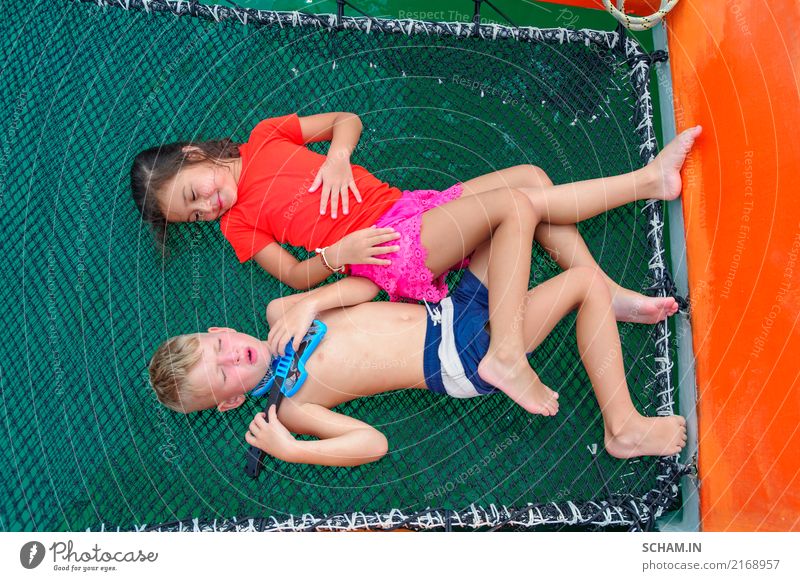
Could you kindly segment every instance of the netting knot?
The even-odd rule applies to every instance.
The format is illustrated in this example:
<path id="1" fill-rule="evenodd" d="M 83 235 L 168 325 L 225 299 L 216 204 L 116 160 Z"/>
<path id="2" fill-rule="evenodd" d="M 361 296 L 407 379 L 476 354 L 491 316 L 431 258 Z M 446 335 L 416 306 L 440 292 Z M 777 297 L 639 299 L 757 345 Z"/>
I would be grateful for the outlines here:
<path id="1" fill-rule="evenodd" d="M 668 61 L 669 55 L 667 51 L 659 49 L 649 53 L 641 53 L 628 57 L 628 63 L 632 68 L 639 63 L 644 62 L 649 66 L 655 63 Z"/>
<path id="2" fill-rule="evenodd" d="M 674 298 L 678 304 L 680 313 L 690 314 L 690 302 L 687 297 L 680 295 L 670 273 L 666 269 L 662 271 L 662 277 L 653 284 L 645 288 L 646 291 L 664 291 L 665 295 Z"/>

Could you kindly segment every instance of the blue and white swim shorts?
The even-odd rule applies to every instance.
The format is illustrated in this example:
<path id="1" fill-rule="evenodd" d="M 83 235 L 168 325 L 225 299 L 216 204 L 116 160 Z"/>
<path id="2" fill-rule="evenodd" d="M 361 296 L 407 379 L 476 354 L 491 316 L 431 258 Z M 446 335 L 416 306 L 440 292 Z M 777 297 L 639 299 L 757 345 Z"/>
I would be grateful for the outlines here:
<path id="1" fill-rule="evenodd" d="M 489 319 L 488 290 L 472 272 L 465 270 L 462 278 L 450 296 L 438 303 L 428 305 L 428 312 L 423 363 L 426 383 L 431 391 L 459 398 L 466 398 L 489 394 L 499 390 L 482 380 L 478 374 L 478 365 L 488 350 L 490 337 L 486 327 Z"/>

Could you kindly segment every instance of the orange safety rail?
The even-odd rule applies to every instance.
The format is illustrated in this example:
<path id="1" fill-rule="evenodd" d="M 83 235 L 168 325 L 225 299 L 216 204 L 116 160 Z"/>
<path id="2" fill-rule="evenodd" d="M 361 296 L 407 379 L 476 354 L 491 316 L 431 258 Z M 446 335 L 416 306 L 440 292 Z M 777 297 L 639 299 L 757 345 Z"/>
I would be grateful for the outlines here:
<path id="1" fill-rule="evenodd" d="M 657 11 L 660 5 L 660 0 L 627 0 L 625 3 L 625 12 L 635 14 L 641 16 L 647 16 Z M 587 8 L 605 10 L 602 0 L 538 0 L 543 2 Z M 613 0 L 614 5 L 616 6 L 616 0 Z"/>
<path id="2" fill-rule="evenodd" d="M 800 62 L 800 4 L 794 0 L 682 0 L 667 18 L 675 113 L 678 130 L 701 123 L 706 130 L 684 173 L 684 210 L 698 395 L 700 503 L 702 529 L 706 531 L 800 531 L 800 271 L 800 103 L 798 81 Z"/>

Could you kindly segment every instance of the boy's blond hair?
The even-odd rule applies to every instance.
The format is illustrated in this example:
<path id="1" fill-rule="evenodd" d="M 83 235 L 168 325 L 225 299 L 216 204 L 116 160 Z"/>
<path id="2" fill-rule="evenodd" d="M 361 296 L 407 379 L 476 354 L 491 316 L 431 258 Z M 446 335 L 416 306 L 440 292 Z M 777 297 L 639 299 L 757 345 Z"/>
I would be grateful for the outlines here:
<path id="1" fill-rule="evenodd" d="M 193 410 L 204 399 L 187 380 L 188 375 L 202 357 L 199 338 L 195 335 L 180 335 L 168 339 L 159 346 L 152 358 L 149 367 L 149 372 L 151 384 L 160 402 L 171 410 L 182 413 Z"/>

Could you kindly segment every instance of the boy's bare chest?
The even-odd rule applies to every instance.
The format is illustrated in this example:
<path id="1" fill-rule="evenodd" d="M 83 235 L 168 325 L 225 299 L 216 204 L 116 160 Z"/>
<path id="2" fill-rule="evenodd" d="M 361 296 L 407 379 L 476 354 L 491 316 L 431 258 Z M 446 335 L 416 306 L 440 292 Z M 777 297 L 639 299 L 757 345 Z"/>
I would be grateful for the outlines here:
<path id="1" fill-rule="evenodd" d="M 302 389 L 292 398 L 299 403 L 313 403 L 331 407 L 350 400 L 392 390 L 414 387 L 420 385 L 424 387 L 423 354 L 425 331 L 425 322 L 409 320 L 383 321 L 377 324 L 363 316 L 375 314 L 368 311 L 379 309 L 363 309 L 361 313 L 354 313 L 350 310 L 351 317 L 347 318 L 347 312 L 338 313 L 334 318 L 326 317 L 325 322 L 328 326 L 328 333 L 307 363 L 308 378 Z"/>

